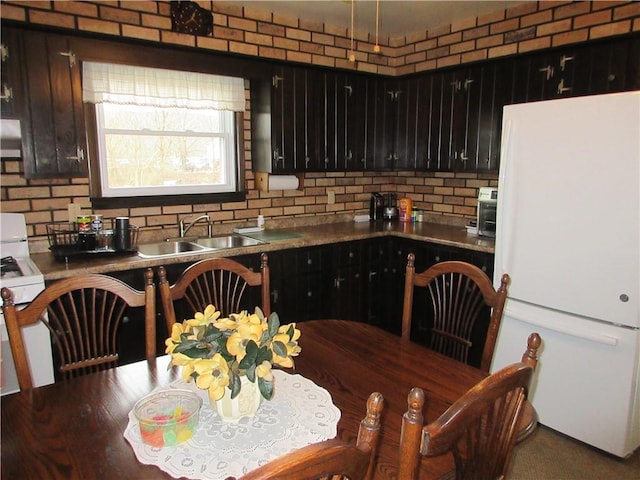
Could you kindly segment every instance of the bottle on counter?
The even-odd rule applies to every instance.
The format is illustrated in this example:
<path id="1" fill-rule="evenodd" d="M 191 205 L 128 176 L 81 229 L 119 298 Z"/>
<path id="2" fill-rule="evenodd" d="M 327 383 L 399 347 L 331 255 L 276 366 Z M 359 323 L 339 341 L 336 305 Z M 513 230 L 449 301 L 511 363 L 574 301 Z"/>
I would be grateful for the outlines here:
<path id="1" fill-rule="evenodd" d="M 103 227 L 103 223 L 102 216 L 101 214 L 92 214 L 91 217 L 91 230 L 95 232 L 98 232 L 102 231 Z"/>
<path id="2" fill-rule="evenodd" d="M 404 197 L 399 200 L 399 220 L 403 222 L 412 222 L 412 198 Z"/>

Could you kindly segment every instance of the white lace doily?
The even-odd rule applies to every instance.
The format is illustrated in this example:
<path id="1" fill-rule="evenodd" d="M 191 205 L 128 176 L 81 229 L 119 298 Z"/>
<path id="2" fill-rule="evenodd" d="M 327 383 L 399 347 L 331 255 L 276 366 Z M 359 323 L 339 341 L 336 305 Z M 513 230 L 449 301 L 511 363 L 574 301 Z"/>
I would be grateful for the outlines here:
<path id="1" fill-rule="evenodd" d="M 292 375 L 280 370 L 274 370 L 275 382 L 275 395 L 269 402 L 263 399 L 256 415 L 252 418 L 243 418 L 236 424 L 223 422 L 210 404 L 207 392 L 199 389 L 192 383 L 186 383 L 181 380 L 175 381 L 168 387 L 160 387 L 155 390 L 170 388 L 185 388 L 195 392 L 203 399 L 198 425 L 193 437 L 188 441 L 173 447 L 155 448 L 142 443 L 137 420 L 131 411 L 124 437 L 131 445 L 137 458 L 141 463 L 155 465 L 176 478 L 185 477 L 193 479 L 222 480 L 230 476 L 239 477 L 265 463 L 298 448 L 335 437 L 341 413 L 333 403 L 329 392 L 298 374 Z"/>

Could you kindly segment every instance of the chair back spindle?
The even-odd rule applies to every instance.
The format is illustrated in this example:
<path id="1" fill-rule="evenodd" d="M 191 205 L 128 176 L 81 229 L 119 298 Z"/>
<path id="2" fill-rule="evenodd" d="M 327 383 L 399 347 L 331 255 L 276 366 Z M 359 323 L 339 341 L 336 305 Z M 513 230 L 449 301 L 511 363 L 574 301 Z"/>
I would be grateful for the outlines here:
<path id="1" fill-rule="evenodd" d="M 166 269 L 161 266 L 158 270 L 158 284 L 167 330 L 170 335 L 173 324 L 178 320 L 176 316 L 176 302 L 183 300 L 191 315 L 195 312 L 201 312 L 210 304 L 216 307 L 224 317 L 242 310 L 242 307 L 250 288 L 260 287 L 260 307 L 267 318 L 271 314 L 270 299 L 270 277 L 267 253 L 262 253 L 261 258 L 260 272 L 255 272 L 236 261 L 228 258 L 211 258 L 200 261 L 188 267 L 180 276 L 173 285 L 169 284 Z"/>

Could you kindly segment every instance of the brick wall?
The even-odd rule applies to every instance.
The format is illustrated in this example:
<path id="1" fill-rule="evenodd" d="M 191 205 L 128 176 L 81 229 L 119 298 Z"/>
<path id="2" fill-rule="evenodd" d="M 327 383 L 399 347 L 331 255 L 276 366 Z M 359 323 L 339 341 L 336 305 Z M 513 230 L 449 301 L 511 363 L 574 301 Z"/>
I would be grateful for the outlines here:
<path id="1" fill-rule="evenodd" d="M 257 10 L 239 7 L 230 2 L 198 0 L 199 5 L 214 11 L 214 32 L 212 37 L 198 37 L 170 32 L 169 2 L 143 1 L 29 1 L 3 0 L 0 18 L 27 23 L 225 52 L 389 75 L 400 75 L 617 35 L 640 30 L 640 1 L 555 1 L 529 2 L 517 7 L 398 38 L 380 38 L 381 55 L 372 53 L 373 41 L 367 34 L 354 32 L 356 64 L 347 61 L 351 42 L 350 33 L 346 29 L 303 19 L 267 14 Z M 193 213 L 207 212 L 215 219 L 217 232 L 230 231 L 233 226 L 263 214 L 269 224 L 297 224 L 350 219 L 355 213 L 368 212 L 368 202 L 371 191 L 394 191 L 413 198 L 415 206 L 426 211 L 437 221 L 463 224 L 475 215 L 477 188 L 497 184 L 496 175 L 400 172 L 394 173 L 354 172 L 318 174 L 305 174 L 302 191 L 257 192 L 251 168 L 250 119 L 248 114 L 245 121 L 247 198 L 244 202 L 105 210 L 95 211 L 108 218 L 120 215 L 130 215 L 133 223 L 142 227 L 141 241 L 176 234 L 178 218 Z M 45 249 L 45 225 L 51 221 L 67 221 L 67 203 L 78 203 L 90 211 L 88 179 L 26 180 L 21 176 L 21 161 L 3 160 L 1 164 L 1 211 L 26 213 L 33 250 Z M 336 204 L 327 205 L 327 191 L 335 191 Z"/>

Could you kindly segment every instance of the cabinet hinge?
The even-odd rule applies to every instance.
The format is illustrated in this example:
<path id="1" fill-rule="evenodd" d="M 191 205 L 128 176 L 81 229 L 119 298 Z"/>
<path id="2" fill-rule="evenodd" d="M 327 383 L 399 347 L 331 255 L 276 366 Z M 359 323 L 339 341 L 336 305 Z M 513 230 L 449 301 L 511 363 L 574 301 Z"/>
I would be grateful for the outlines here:
<path id="1" fill-rule="evenodd" d="M 565 92 L 571 91 L 571 88 L 569 87 L 565 87 L 564 84 L 564 78 L 562 78 L 558 85 L 557 92 L 558 94 L 562 94 Z"/>
<path id="2" fill-rule="evenodd" d="M 4 44 L 0 44 L 0 53 L 1 61 L 4 62 L 8 59 L 9 55 L 8 47 Z"/>
<path id="3" fill-rule="evenodd" d="M 554 73 L 554 70 L 552 66 L 550 65 L 547 66 L 547 67 L 539 69 L 540 72 L 542 72 L 546 73 L 546 80 L 548 80 L 553 77 Z"/>
<path id="4" fill-rule="evenodd" d="M 274 88 L 278 88 L 279 84 L 284 78 L 277 75 L 274 75 L 272 78 L 272 84 Z"/>
<path id="5" fill-rule="evenodd" d="M 565 70 L 566 62 L 574 60 L 574 57 L 572 56 L 567 56 L 563 55 L 561 58 L 559 63 L 562 71 L 564 71 Z"/>
<path id="6" fill-rule="evenodd" d="M 395 91 L 387 91 L 387 94 L 390 95 L 390 99 L 393 101 L 397 101 L 400 94 L 401 95 L 403 92 L 399 90 Z"/>
<path id="7" fill-rule="evenodd" d="M 76 156 L 71 156 L 65 157 L 69 160 L 77 161 L 79 163 L 83 161 L 85 157 L 84 153 L 84 149 L 78 146 L 76 149 Z"/>
<path id="8" fill-rule="evenodd" d="M 75 53 L 71 52 L 73 51 L 69 51 L 67 52 L 58 52 L 59 54 L 68 58 L 70 68 L 74 67 L 76 64 L 76 58 Z"/>
<path id="9" fill-rule="evenodd" d="M 12 89 L 5 84 L 2 85 L 2 90 L 0 96 L 0 100 L 6 101 L 9 102 L 12 98 Z"/>
<path id="10" fill-rule="evenodd" d="M 282 154 L 281 156 L 278 148 L 275 148 L 273 151 L 273 161 L 274 165 L 275 165 L 279 164 L 277 163 L 284 160 L 284 156 Z"/>

